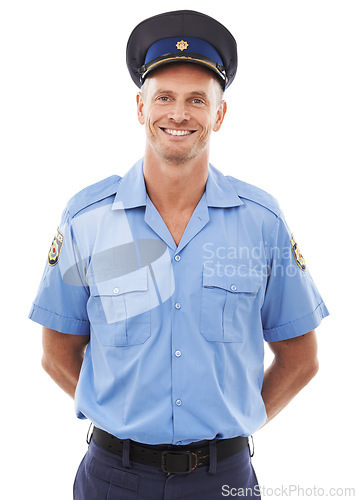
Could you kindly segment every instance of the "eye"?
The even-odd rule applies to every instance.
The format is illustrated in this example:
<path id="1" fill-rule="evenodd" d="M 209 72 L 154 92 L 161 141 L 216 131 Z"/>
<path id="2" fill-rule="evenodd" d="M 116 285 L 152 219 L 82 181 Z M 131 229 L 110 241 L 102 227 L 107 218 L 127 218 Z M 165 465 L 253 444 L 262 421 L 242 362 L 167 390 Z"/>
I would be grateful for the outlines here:
<path id="1" fill-rule="evenodd" d="M 169 98 L 168 96 L 158 96 L 157 99 L 158 101 L 167 102 L 168 102 Z"/>
<path id="2" fill-rule="evenodd" d="M 192 102 L 195 104 L 203 104 L 203 101 L 199 98 L 194 98 Z"/>

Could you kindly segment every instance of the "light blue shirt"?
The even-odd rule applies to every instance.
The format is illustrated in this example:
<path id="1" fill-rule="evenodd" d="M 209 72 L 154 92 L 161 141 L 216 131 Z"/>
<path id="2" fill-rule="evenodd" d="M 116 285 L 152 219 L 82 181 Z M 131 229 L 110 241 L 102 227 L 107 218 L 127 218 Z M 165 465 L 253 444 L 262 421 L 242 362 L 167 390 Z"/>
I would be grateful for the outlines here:
<path id="1" fill-rule="evenodd" d="M 146 193 L 141 160 L 123 178 L 113 176 L 85 189 L 72 198 L 66 209 L 52 245 L 41 284 L 30 314 L 31 319 L 51 329 L 70 334 L 90 334 L 75 397 L 78 418 L 89 418 L 95 425 L 120 438 L 151 444 L 183 444 L 208 439 L 252 435 L 267 419 L 261 393 L 264 371 L 264 341 L 273 342 L 301 335 L 313 330 L 328 313 L 275 199 L 260 189 L 222 174 L 211 165 L 205 192 L 195 210 L 177 247 L 165 224 Z"/>

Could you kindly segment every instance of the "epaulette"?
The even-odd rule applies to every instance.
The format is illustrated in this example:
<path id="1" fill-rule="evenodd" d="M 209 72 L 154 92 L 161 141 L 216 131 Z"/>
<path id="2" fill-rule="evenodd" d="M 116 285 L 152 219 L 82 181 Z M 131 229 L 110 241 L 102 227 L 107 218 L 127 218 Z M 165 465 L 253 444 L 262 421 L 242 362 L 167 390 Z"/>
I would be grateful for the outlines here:
<path id="1" fill-rule="evenodd" d="M 67 209 L 70 215 L 73 217 L 79 212 L 87 207 L 108 197 L 116 194 L 121 177 L 117 175 L 113 175 L 106 178 L 83 189 L 73 196 L 69 201 L 67 205 Z"/>
<path id="2" fill-rule="evenodd" d="M 235 178 L 231 176 L 226 176 L 226 177 L 236 192 L 239 197 L 243 199 L 247 199 L 260 205 L 266 208 L 277 216 L 281 215 L 281 210 L 277 201 L 274 197 L 265 191 L 253 185 L 240 180 Z"/>

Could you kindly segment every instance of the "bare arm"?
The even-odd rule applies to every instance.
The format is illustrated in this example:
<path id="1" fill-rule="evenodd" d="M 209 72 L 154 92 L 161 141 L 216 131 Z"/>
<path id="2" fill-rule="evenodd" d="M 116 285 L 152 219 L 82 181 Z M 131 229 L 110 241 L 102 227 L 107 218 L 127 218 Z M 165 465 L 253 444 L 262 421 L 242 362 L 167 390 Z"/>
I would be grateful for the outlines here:
<path id="1" fill-rule="evenodd" d="M 317 342 L 314 330 L 304 335 L 287 340 L 272 342 L 268 344 L 275 356 L 273 362 L 265 372 L 262 390 L 262 397 L 265 404 L 268 420 L 269 421 L 279 413 L 293 398 L 316 374 L 318 370 L 317 347 Z"/>
<path id="2" fill-rule="evenodd" d="M 44 369 L 59 386 L 74 399 L 74 396 L 85 351 L 87 345 L 89 341 L 89 335 L 77 335 L 65 334 L 43 327 L 43 338 L 42 336 L 43 350 L 42 365 Z"/>

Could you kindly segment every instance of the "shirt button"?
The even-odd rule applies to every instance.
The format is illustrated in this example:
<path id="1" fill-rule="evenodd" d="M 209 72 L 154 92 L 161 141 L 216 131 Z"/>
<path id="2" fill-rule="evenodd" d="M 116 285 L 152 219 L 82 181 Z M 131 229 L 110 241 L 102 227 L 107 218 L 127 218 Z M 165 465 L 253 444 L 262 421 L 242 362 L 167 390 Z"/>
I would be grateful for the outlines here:
<path id="1" fill-rule="evenodd" d="M 180 357 L 182 353 L 180 352 L 182 351 L 176 350 L 175 352 L 175 356 L 178 357 Z"/>
<path id="2" fill-rule="evenodd" d="M 177 399 L 175 403 L 176 403 L 177 406 L 181 406 L 182 405 L 182 401 L 179 399 Z"/>
<path id="3" fill-rule="evenodd" d="M 176 262 L 179 262 L 181 260 L 181 256 L 180 255 L 176 255 L 174 258 Z"/>
<path id="4" fill-rule="evenodd" d="M 114 288 L 113 292 L 115 293 L 113 294 L 118 294 L 119 292 L 119 288 Z"/>
<path id="5" fill-rule="evenodd" d="M 233 284 L 233 286 L 232 284 L 230 288 L 231 290 L 232 291 L 236 291 L 237 290 L 237 286 Z"/>
<path id="6" fill-rule="evenodd" d="M 181 307 L 181 304 L 177 302 L 175 305 L 175 307 L 178 311 Z"/>

